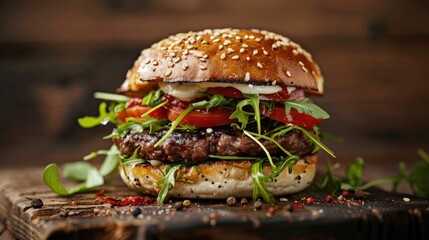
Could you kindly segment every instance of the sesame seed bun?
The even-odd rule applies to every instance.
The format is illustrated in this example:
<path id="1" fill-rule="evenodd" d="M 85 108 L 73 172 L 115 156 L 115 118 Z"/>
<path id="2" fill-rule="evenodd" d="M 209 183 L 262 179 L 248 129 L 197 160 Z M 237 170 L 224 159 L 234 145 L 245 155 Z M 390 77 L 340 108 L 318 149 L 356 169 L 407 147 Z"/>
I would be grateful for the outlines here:
<path id="1" fill-rule="evenodd" d="M 240 197 L 251 197 L 253 192 L 253 181 L 249 171 L 253 163 L 249 161 L 217 161 L 215 162 L 208 162 L 197 165 L 197 168 L 191 166 L 183 167 L 176 173 L 176 179 L 187 179 L 187 181 L 176 181 L 175 186 L 169 190 L 168 194 L 173 197 L 180 198 L 223 199 L 231 196 Z M 275 196 L 295 193 L 301 191 L 310 185 L 314 178 L 316 171 L 317 156 L 308 156 L 298 161 L 294 166 L 290 175 L 286 168 L 273 182 L 265 184 L 269 191 Z M 163 177 L 166 170 L 170 165 L 164 163 L 158 166 L 153 166 L 148 163 L 143 164 L 129 165 L 119 167 L 121 177 L 128 186 L 143 193 L 148 194 L 157 195 L 161 188 L 156 182 Z M 264 170 L 265 175 L 269 175 L 272 167 L 266 166 Z"/>
<path id="2" fill-rule="evenodd" d="M 217 29 L 195 32 L 181 33 L 171 36 L 156 43 L 150 48 L 143 50 L 133 67 L 127 74 L 127 79 L 119 89 L 118 92 L 147 91 L 159 82 L 223 82 L 262 85 L 284 85 L 302 88 L 314 93 L 323 94 L 323 78 L 318 66 L 313 60 L 310 54 L 304 50 L 297 44 L 285 37 L 268 31 L 229 29 Z"/>

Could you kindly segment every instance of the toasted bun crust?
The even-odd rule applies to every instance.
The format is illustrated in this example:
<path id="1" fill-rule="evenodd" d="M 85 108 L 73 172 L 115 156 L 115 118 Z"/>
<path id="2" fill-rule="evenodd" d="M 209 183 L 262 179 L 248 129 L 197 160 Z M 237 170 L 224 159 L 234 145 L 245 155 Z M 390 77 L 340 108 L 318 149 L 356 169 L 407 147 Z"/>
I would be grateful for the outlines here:
<path id="1" fill-rule="evenodd" d="M 240 197 L 251 197 L 253 192 L 253 181 L 250 174 L 250 170 L 252 163 L 249 161 L 216 161 L 218 162 L 205 163 L 198 165 L 198 170 L 193 167 L 182 167 L 175 178 L 188 179 L 188 181 L 176 181 L 175 186 L 169 191 L 169 195 L 173 197 L 180 198 L 223 199 L 231 196 Z M 286 169 L 278 176 L 274 182 L 265 184 L 269 191 L 275 196 L 299 192 L 309 186 L 313 180 L 316 172 L 316 166 L 317 160 L 316 156 L 309 156 L 304 159 L 298 160 L 290 175 Z M 132 188 L 146 194 L 157 195 L 162 186 L 155 182 L 163 177 L 163 173 L 170 164 L 162 164 L 156 167 L 149 164 L 137 164 L 133 166 L 129 165 L 120 168 L 120 175 L 127 185 Z M 265 174 L 269 175 L 271 167 L 264 167 Z"/>
<path id="2" fill-rule="evenodd" d="M 323 94 L 323 78 L 318 66 L 313 60 L 310 54 L 304 50 L 297 44 L 280 35 L 266 31 L 254 30 L 222 29 L 216 29 L 197 32 L 180 33 L 169 37 L 154 44 L 150 48 L 143 50 L 132 69 L 128 72 L 126 80 L 118 92 L 137 91 L 153 86 L 146 82 L 226 82 L 262 85 L 287 85 L 307 89 L 315 93 Z"/>

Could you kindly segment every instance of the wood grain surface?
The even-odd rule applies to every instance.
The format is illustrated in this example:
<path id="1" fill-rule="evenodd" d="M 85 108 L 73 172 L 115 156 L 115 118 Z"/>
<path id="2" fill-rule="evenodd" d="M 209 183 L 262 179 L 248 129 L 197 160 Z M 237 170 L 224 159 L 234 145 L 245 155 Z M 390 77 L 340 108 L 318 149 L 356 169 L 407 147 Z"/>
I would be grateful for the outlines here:
<path id="1" fill-rule="evenodd" d="M 324 203 L 325 193 L 305 191 L 293 196 L 286 196 L 279 202 L 281 207 L 270 213 L 269 206 L 264 204 L 261 210 L 255 210 L 253 204 L 229 206 L 223 201 L 199 201 L 193 200 L 190 208 L 176 209 L 174 204 L 180 200 L 175 199 L 161 206 L 154 205 L 140 206 L 141 214 L 133 216 L 134 206 L 114 207 L 109 204 L 93 204 L 98 195 L 94 193 L 77 194 L 72 197 L 59 197 L 41 183 L 41 168 L 26 169 L 1 171 L 2 181 L 0 185 L 0 199 L 1 239 L 10 239 L 11 235 L 19 239 L 198 239 L 230 239 L 239 238 L 258 239 L 277 238 L 304 239 L 427 239 L 429 235 L 429 200 L 398 194 L 393 194 L 374 189 L 367 195 L 357 200 L 353 197 L 333 203 Z M 105 196 L 120 198 L 136 195 L 133 191 L 128 190 L 118 178 L 114 178 L 105 188 Z M 44 202 L 44 206 L 38 209 L 32 208 L 30 203 L 32 198 L 39 198 Z M 312 196 L 316 202 L 312 205 L 306 205 L 304 199 Z M 300 209 L 293 207 L 296 202 L 304 206 Z M 404 201 L 404 197 L 410 198 L 409 202 Z"/>

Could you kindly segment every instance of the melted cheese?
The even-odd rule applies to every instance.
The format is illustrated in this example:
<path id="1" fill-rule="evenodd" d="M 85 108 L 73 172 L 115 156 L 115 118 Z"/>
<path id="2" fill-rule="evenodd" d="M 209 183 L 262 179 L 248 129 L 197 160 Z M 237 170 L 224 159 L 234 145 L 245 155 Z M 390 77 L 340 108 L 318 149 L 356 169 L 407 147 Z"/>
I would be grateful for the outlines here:
<path id="1" fill-rule="evenodd" d="M 277 93 L 283 89 L 279 86 L 263 86 L 242 84 L 224 83 L 206 82 L 201 83 L 182 83 L 184 84 L 176 83 L 160 83 L 159 85 L 162 91 L 179 99 L 183 100 L 188 101 L 204 96 L 204 92 L 206 92 L 208 88 L 215 87 L 232 87 L 238 90 L 244 94 L 270 94 Z M 296 88 L 292 87 L 288 87 L 288 93 L 292 92 Z"/>

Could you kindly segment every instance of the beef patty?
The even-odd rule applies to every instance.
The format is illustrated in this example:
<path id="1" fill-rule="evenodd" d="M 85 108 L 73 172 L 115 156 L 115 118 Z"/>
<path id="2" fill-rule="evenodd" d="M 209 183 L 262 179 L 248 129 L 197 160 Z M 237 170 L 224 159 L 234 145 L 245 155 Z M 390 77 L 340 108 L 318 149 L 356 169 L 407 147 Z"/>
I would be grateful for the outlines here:
<path id="1" fill-rule="evenodd" d="M 122 155 L 131 156 L 139 146 L 138 157 L 144 159 L 174 162 L 199 162 L 208 159 L 208 155 L 235 156 L 265 156 L 263 149 L 255 142 L 239 130 L 228 128 L 213 128 L 213 131 L 206 131 L 206 129 L 201 129 L 194 131 L 176 131 L 171 135 L 159 147 L 154 147 L 154 144 L 163 137 L 166 131 L 162 131 L 151 134 L 145 132 L 138 134 L 130 134 L 122 138 L 118 137 L 113 140 L 116 145 L 119 149 Z M 311 142 L 298 130 L 293 130 L 284 135 L 275 139 L 282 147 L 294 154 L 306 155 L 310 153 L 313 148 Z M 273 142 L 263 139 L 258 140 L 263 144 L 272 155 L 280 154 L 283 152 Z"/>

